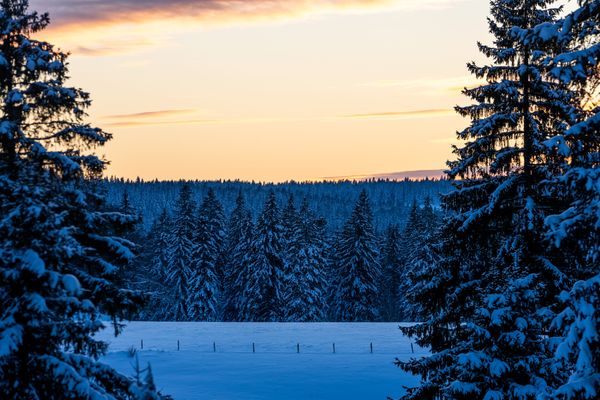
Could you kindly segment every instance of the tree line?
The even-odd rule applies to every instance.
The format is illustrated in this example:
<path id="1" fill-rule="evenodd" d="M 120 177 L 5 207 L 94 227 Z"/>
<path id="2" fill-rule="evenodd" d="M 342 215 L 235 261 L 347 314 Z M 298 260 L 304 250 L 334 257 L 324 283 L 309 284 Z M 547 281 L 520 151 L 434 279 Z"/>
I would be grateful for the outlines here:
<path id="1" fill-rule="evenodd" d="M 139 244 L 137 258 L 123 270 L 123 279 L 134 289 L 143 290 L 151 296 L 151 306 L 141 311 L 137 318 L 153 320 L 192 321 L 393 321 L 416 318 L 416 312 L 407 302 L 405 294 L 408 289 L 406 282 L 416 251 L 440 221 L 430 197 L 421 205 L 414 201 L 405 225 L 391 224 L 381 235 L 374 229 L 372 209 L 367 191 L 361 191 L 352 212 L 342 228 L 330 233 L 327 228 L 327 220 L 314 212 L 305 197 L 298 205 L 291 195 L 282 208 L 274 192 L 270 192 L 256 219 L 248 207 L 242 192 L 238 193 L 235 207 L 227 217 L 214 190 L 210 189 L 198 203 L 190 185 L 183 185 L 173 210 L 164 209 L 146 232 L 142 223 L 128 238 Z M 125 191 L 119 209 L 126 214 L 137 214 Z"/>

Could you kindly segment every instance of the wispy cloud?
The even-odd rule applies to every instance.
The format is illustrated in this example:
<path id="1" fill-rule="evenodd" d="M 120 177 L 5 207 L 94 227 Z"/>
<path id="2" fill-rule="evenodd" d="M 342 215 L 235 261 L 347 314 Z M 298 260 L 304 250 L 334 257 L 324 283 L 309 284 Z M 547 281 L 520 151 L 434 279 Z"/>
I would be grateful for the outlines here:
<path id="1" fill-rule="evenodd" d="M 342 116 L 344 118 L 410 118 L 433 117 L 440 117 L 445 116 L 454 115 L 454 111 L 451 109 L 425 109 L 423 110 L 397 111 L 385 112 L 362 113 L 354 114 L 350 114 Z"/>
<path id="2" fill-rule="evenodd" d="M 165 125 L 179 125 L 202 124 L 217 123 L 217 120 L 193 118 L 185 119 L 168 119 L 174 117 L 178 117 L 185 115 L 193 114 L 197 111 L 193 109 L 170 109 L 166 110 L 145 111 L 134 113 L 110 115 L 100 117 L 106 127 L 133 127 L 142 126 Z"/>
<path id="3" fill-rule="evenodd" d="M 359 85 L 368 87 L 397 88 L 401 90 L 419 93 L 429 95 L 435 95 L 453 93 L 460 93 L 464 87 L 470 88 L 482 83 L 482 81 L 476 79 L 471 76 L 456 76 L 458 77 L 436 78 L 424 78 L 408 80 L 383 80 L 364 83 Z"/>
<path id="4" fill-rule="evenodd" d="M 166 117 L 175 115 L 188 114 L 193 113 L 197 110 L 191 109 L 170 109 L 172 110 L 167 110 L 147 111 L 135 113 L 125 114 L 120 114 L 103 116 L 102 118 L 109 120 L 121 120 L 138 119 L 147 118 Z"/>
<path id="5" fill-rule="evenodd" d="M 166 18 L 193 19 L 209 22 L 258 18 L 270 18 L 296 16 L 340 10 L 373 9 L 384 7 L 409 10 L 420 9 L 437 9 L 451 6 L 461 0 L 167 0 L 98 0 L 94 1 L 84 0 L 31 0 L 32 7 L 41 11 L 49 11 L 56 26 L 73 25 L 127 23 Z"/>

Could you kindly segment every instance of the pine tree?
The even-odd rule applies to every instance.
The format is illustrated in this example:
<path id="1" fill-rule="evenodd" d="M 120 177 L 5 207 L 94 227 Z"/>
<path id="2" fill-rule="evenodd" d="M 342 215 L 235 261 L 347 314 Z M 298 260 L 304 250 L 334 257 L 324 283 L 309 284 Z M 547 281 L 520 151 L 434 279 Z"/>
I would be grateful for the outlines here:
<path id="1" fill-rule="evenodd" d="M 108 141 L 112 135 L 84 123 L 85 110 L 92 103 L 87 92 L 64 85 L 68 78 L 67 56 L 48 43 L 30 38 L 49 24 L 48 15 L 28 11 L 27 0 L 2 0 L 0 4 L 0 143 L 0 397 L 4 399 L 79 399 L 100 398 L 133 399 L 137 396 L 130 390 L 133 381 L 96 360 L 106 351 L 107 345 L 92 336 L 105 326 L 100 318 L 102 314 L 111 316 L 116 334 L 123 328 L 119 321 L 134 312 L 141 298 L 139 293 L 123 289 L 118 285 L 119 271 L 133 256 L 127 241 L 117 235 L 134 224 L 135 218 L 110 208 L 95 185 L 106 163 L 91 152 Z"/>
<path id="2" fill-rule="evenodd" d="M 467 143 L 455 150 L 458 160 L 449 163 L 451 178 L 459 177 L 455 191 L 444 197 L 444 204 L 450 214 L 442 233 L 442 258 L 431 257 L 425 279 L 433 274 L 430 268 L 437 268 L 438 277 L 431 285 L 442 291 L 433 299 L 422 299 L 421 308 L 431 318 L 423 324 L 403 330 L 416 338 L 419 345 L 431 347 L 432 357 L 398 364 L 403 368 L 422 377 L 421 386 L 409 391 L 405 399 L 443 398 L 460 399 L 471 397 L 488 399 L 515 398 L 529 399 L 548 391 L 548 386 L 558 377 L 547 365 L 551 353 L 548 339 L 549 321 L 556 296 L 565 283 L 560 254 L 549 249 L 544 236 L 543 222 L 546 215 L 560 206 L 554 196 L 548 196 L 547 182 L 559 169 L 564 157 L 544 146 L 544 142 L 574 122 L 573 92 L 550 75 L 543 58 L 556 52 L 556 47 L 533 44 L 513 35 L 515 27 L 524 29 L 555 21 L 560 9 L 551 7 L 553 1 L 533 0 L 496 0 L 491 2 L 490 32 L 495 36 L 494 46 L 479 45 L 481 52 L 493 60 L 493 65 L 480 67 L 471 62 L 468 66 L 471 72 L 488 83 L 463 92 L 477 104 L 456 108 L 459 113 L 472 119 L 471 125 L 457 135 Z"/>
<path id="3" fill-rule="evenodd" d="M 285 320 L 292 322 L 311 322 L 322 321 L 325 316 L 325 292 L 324 270 L 326 263 L 324 254 L 325 248 L 323 239 L 325 227 L 319 224 L 319 220 L 310 209 L 306 198 L 304 198 L 300 211 L 296 215 L 288 245 L 289 249 L 288 254 L 289 275 L 286 280 L 285 294 Z"/>
<path id="4" fill-rule="evenodd" d="M 339 253 L 336 268 L 338 283 L 336 293 L 336 311 L 337 319 L 341 321 L 375 321 L 379 316 L 377 305 L 377 284 L 379 280 L 380 270 L 375 233 L 373 228 L 371 207 L 366 191 L 362 190 L 354 210 L 350 218 L 346 223 L 341 234 L 341 239 L 338 247 Z"/>
<path id="5" fill-rule="evenodd" d="M 224 239 L 224 221 L 222 207 L 216 198 L 213 190 L 209 190 L 201 205 L 199 216 L 194 237 L 194 251 L 192 255 L 191 275 L 188 287 L 191 318 L 195 320 L 206 321 L 215 321 L 218 317 L 218 298 L 220 290 L 220 283 L 217 263 L 221 261 L 221 257 Z"/>
<path id="6" fill-rule="evenodd" d="M 246 285 L 243 296 L 246 302 L 245 319 L 253 321 L 280 321 L 283 317 L 283 288 L 285 265 L 283 254 L 280 215 L 274 192 L 270 192 L 263 211 L 259 217 L 255 231 L 255 237 L 253 241 L 247 270 Z"/>
<path id="7" fill-rule="evenodd" d="M 189 184 L 184 184 L 181 188 L 172 225 L 172 230 L 169 235 L 168 254 L 166 272 L 167 284 L 171 289 L 170 302 L 171 300 L 170 320 L 185 321 L 192 320 L 194 316 L 191 301 L 190 285 L 194 275 L 193 271 L 195 250 L 196 246 L 194 241 L 197 227 L 195 215 L 196 207 L 192 197 L 192 191 Z"/>

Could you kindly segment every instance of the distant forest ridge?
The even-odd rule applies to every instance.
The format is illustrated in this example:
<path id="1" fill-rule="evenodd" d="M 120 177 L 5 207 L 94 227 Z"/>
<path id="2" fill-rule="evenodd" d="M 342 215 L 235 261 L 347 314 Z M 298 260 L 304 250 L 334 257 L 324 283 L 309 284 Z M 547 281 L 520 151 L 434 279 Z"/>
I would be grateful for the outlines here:
<path id="1" fill-rule="evenodd" d="M 121 204 L 124 195 L 127 194 L 129 202 L 142 215 L 144 228 L 148 229 L 163 209 L 172 210 L 177 199 L 181 188 L 186 183 L 190 183 L 196 201 L 200 202 L 210 189 L 214 190 L 217 197 L 222 204 L 227 216 L 233 210 L 238 192 L 243 193 L 249 208 L 255 218 L 262 208 L 270 191 L 274 191 L 281 207 L 287 202 L 291 194 L 298 204 L 305 196 L 312 209 L 320 216 L 327 220 L 329 232 L 337 231 L 349 217 L 361 191 L 365 188 L 371 201 L 374 217 L 374 227 L 379 233 L 391 224 L 405 224 L 412 202 L 423 204 L 426 197 L 430 196 L 435 207 L 439 206 L 440 195 L 449 192 L 452 186 L 450 181 L 443 179 L 428 179 L 414 180 L 406 178 L 402 180 L 380 179 L 307 182 L 263 183 L 236 181 L 146 181 L 139 179 L 134 181 L 111 178 L 103 181 L 102 185 L 106 188 L 109 202 L 116 205 Z"/>

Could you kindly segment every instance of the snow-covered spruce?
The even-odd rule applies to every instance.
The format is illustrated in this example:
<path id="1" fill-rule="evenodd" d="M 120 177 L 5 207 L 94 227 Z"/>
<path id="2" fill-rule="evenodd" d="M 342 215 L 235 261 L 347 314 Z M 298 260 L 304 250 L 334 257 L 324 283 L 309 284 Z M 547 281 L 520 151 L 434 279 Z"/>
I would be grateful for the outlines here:
<path id="1" fill-rule="evenodd" d="M 336 248 L 338 252 L 335 263 L 336 287 L 334 310 L 335 318 L 341 321 L 372 321 L 377 320 L 379 316 L 377 290 L 377 283 L 379 282 L 380 270 L 378 259 L 377 243 L 372 222 L 372 212 L 367 193 L 362 191 L 350 218 L 346 223 L 342 231 Z"/>
<path id="2" fill-rule="evenodd" d="M 88 93 L 65 85 L 67 78 L 67 56 L 48 44 L 29 37 L 49 24 L 48 15 L 28 11 L 27 0 L 3 0 L 0 6 L 0 142 L 0 399 L 87 399 L 94 398 L 139 399 L 134 381 L 96 361 L 106 351 L 106 345 L 91 336 L 104 327 L 99 315 L 104 314 L 112 316 L 116 334 L 122 329 L 119 321 L 134 311 L 141 297 L 139 293 L 121 289 L 117 284 L 119 270 L 132 258 L 131 243 L 117 235 L 135 222 L 135 217 L 109 208 L 95 187 L 95 179 L 101 175 L 105 162 L 88 151 L 103 144 L 111 138 L 110 134 L 84 123 L 85 110 L 91 103 Z M 156 391 L 149 389 L 157 399 Z"/>
<path id="3" fill-rule="evenodd" d="M 171 305 L 168 319 L 178 321 L 188 321 L 193 319 L 193 308 L 191 301 L 190 285 L 194 277 L 193 265 L 196 245 L 195 240 L 197 224 L 195 212 L 196 206 L 192 196 L 191 188 L 186 185 L 181 188 L 180 196 L 171 227 L 172 229 L 169 235 L 168 242 L 166 273 L 167 284 L 170 289 L 170 301 Z"/>
<path id="4" fill-rule="evenodd" d="M 192 255 L 191 276 L 188 287 L 191 319 L 201 321 L 216 321 L 219 317 L 219 306 L 218 302 L 220 293 L 222 255 L 225 232 L 224 231 L 224 218 L 222 206 L 216 198 L 214 192 L 210 190 L 200 206 L 199 216 L 194 237 L 194 251 Z"/>
<path id="5" fill-rule="evenodd" d="M 558 335 L 554 369 L 568 372 L 554 387 L 550 397 L 558 399 L 597 399 L 600 395 L 600 319 L 598 314 L 600 285 L 600 173 L 598 168 L 600 163 L 600 108 L 597 103 L 600 79 L 600 0 L 585 0 L 579 2 L 579 7 L 558 21 L 539 25 L 531 29 L 516 29 L 512 32 L 524 40 L 553 44 L 562 50 L 559 54 L 550 56 L 545 59 L 554 77 L 578 92 L 577 102 L 578 112 L 577 123 L 546 141 L 544 145 L 566 157 L 561 174 L 552 178 L 553 185 L 559 187 L 567 200 L 567 207 L 559 212 L 546 218 L 548 237 L 556 248 L 569 260 L 568 270 L 571 286 L 561 294 L 560 299 L 565 308 L 554 318 L 553 325 Z"/>
<path id="6" fill-rule="evenodd" d="M 325 277 L 324 270 L 326 265 L 324 239 L 325 225 L 323 220 L 316 217 L 309 207 L 307 199 L 305 197 L 292 225 L 288 245 L 288 278 L 286 276 L 284 320 L 292 322 L 315 322 L 325 320 Z"/>
<path id="7" fill-rule="evenodd" d="M 285 259 L 283 254 L 282 229 L 280 221 L 280 214 L 274 193 L 270 192 L 261 215 L 259 216 L 251 246 L 244 261 L 245 267 L 244 285 L 242 295 L 243 303 L 240 309 L 245 321 L 279 321 L 283 319 L 284 309 L 284 283 Z"/>
<path id="8" fill-rule="evenodd" d="M 539 41 L 533 42 L 513 34 L 515 28 L 528 29 L 543 24 L 556 22 L 559 11 L 550 0 L 492 0 L 489 27 L 494 37 L 493 46 L 479 44 L 480 51 L 493 63 L 482 67 L 470 62 L 467 67 L 476 77 L 486 80 L 483 85 L 463 91 L 475 104 L 457 108 L 458 113 L 471 119 L 471 125 L 457 134 L 466 144 L 455 148 L 456 161 L 449 162 L 449 177 L 462 179 L 455 182 L 456 189 L 444 198 L 444 206 L 449 213 L 440 237 L 440 245 L 425 258 L 419 286 L 434 297 L 415 296 L 428 319 L 422 324 L 403 330 L 416 338 L 419 345 L 431 347 L 432 357 L 399 363 L 402 369 L 422 376 L 422 385 L 409 391 L 405 399 L 441 398 L 448 399 L 478 398 L 485 399 L 530 399 L 550 393 L 550 387 L 564 377 L 565 371 L 553 369 L 551 359 L 550 324 L 558 295 L 569 280 L 564 271 L 566 258 L 546 240 L 544 219 L 562 209 L 562 198 L 551 182 L 565 164 L 567 158 L 556 149 L 547 147 L 544 143 L 578 122 L 577 91 L 564 85 L 554 76 L 546 58 L 556 56 L 561 47 Z"/>

